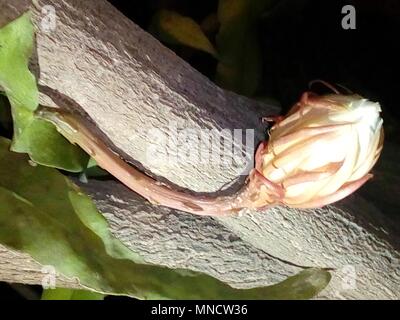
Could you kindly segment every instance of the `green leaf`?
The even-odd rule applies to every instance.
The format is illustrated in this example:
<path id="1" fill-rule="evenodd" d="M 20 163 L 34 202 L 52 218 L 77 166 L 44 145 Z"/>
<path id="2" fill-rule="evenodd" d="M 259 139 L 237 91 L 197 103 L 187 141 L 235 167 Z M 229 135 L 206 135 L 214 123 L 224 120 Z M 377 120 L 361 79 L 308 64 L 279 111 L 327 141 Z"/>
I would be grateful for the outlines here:
<path id="1" fill-rule="evenodd" d="M 12 103 L 21 105 L 30 110 L 35 110 L 38 104 L 38 92 L 35 79 L 28 69 L 28 60 L 31 54 L 33 46 L 33 26 L 30 20 L 30 13 L 25 13 L 24 15 L 0 29 L 0 84 L 3 88 Z"/>
<path id="2" fill-rule="evenodd" d="M 14 133 L 20 129 L 22 133 L 17 138 L 14 134 L 13 144 L 11 149 L 15 152 L 24 153 L 28 153 L 33 161 L 39 164 L 47 166 L 61 169 L 72 172 L 80 172 L 85 169 L 89 156 L 77 146 L 73 145 L 58 132 L 55 126 L 47 121 L 40 119 L 36 119 L 33 114 L 18 107 L 13 107 L 14 124 L 15 128 Z M 25 125 L 26 122 L 30 124 Z"/>
<path id="3" fill-rule="evenodd" d="M 57 288 L 55 289 L 49 289 L 43 290 L 41 300 L 103 300 L 105 296 L 102 294 L 96 292 L 85 290 L 78 290 L 63 288 Z"/>
<path id="4" fill-rule="evenodd" d="M 151 30 L 161 40 L 167 43 L 183 45 L 209 53 L 216 57 L 217 55 L 214 47 L 203 32 L 199 24 L 192 19 L 181 15 L 173 11 L 165 10 L 161 10 L 156 13 L 152 21 Z"/>
<path id="5" fill-rule="evenodd" d="M 255 93 L 259 85 L 262 75 L 262 59 L 260 46 L 257 29 L 257 22 L 270 0 L 220 0 L 218 8 L 218 16 L 220 24 L 220 29 L 217 38 L 217 46 L 220 62 L 217 67 L 216 83 L 225 88 L 244 95 L 250 96 Z"/>
<path id="6" fill-rule="evenodd" d="M 242 290 L 233 288 L 218 280 L 204 274 L 171 269 L 152 265 L 145 265 L 140 257 L 128 249 L 109 233 L 107 222 L 97 210 L 92 201 L 64 176 L 54 169 L 38 165 L 32 166 L 25 155 L 9 152 L 9 141 L 0 137 L 0 244 L 28 253 L 41 264 L 54 266 L 57 271 L 68 277 L 77 277 L 82 285 L 98 292 L 113 294 L 123 294 L 139 298 L 156 299 L 274 299 L 278 298 L 297 299 L 306 299 L 312 297 L 326 286 L 330 278 L 329 273 L 323 270 L 309 269 L 279 284 L 269 287 Z"/>
<path id="7" fill-rule="evenodd" d="M 34 32 L 29 13 L 27 13 L 0 29 L 0 85 L 4 90 L 11 103 L 14 126 L 14 135 L 11 149 L 16 152 L 27 153 L 37 163 L 74 172 L 80 172 L 85 168 L 89 157 L 78 147 L 71 144 L 58 133 L 54 125 L 34 117 L 34 112 L 38 106 L 39 94 L 35 79 L 28 66 L 33 47 Z"/>

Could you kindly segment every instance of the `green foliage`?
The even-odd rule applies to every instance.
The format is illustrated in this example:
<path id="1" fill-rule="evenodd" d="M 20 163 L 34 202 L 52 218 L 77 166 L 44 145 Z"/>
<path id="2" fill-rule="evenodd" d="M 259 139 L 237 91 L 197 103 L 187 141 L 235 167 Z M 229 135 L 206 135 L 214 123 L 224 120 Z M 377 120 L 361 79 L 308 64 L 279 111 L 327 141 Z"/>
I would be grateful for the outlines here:
<path id="1" fill-rule="evenodd" d="M 35 118 L 34 112 L 38 106 L 38 100 L 39 94 L 34 76 L 28 69 L 29 58 L 32 52 L 33 44 L 33 26 L 30 20 L 30 14 L 27 13 L 0 29 L 0 85 L 4 90 L 11 104 L 14 127 L 14 133 L 13 142 L 11 147 L 13 151 L 23 153 L 28 153 L 32 159 L 37 163 L 70 171 L 77 172 L 81 171 L 85 168 L 88 161 L 88 156 L 79 148 L 71 144 L 58 133 L 56 128 L 51 124 L 45 121 Z"/>
<path id="2" fill-rule="evenodd" d="M 35 79 L 28 69 L 28 61 L 32 51 L 33 41 L 33 26 L 30 20 L 30 14 L 26 13 L 16 20 L 13 21 L 4 27 L 0 29 L 0 83 L 12 104 L 20 105 L 31 111 L 35 110 L 38 104 L 38 92 Z"/>
<path id="3" fill-rule="evenodd" d="M 200 25 L 190 18 L 181 15 L 173 11 L 165 10 L 161 10 L 154 16 L 151 27 L 151 31 L 157 35 L 160 40 L 172 44 L 179 44 L 194 48 L 209 53 L 214 56 L 217 55 L 213 46 L 201 29 Z"/>
<path id="4" fill-rule="evenodd" d="M 47 289 L 43 291 L 42 295 L 41 300 L 103 300 L 105 296 L 103 294 L 86 290 L 78 290 L 62 288 L 57 288 L 55 289 Z"/>

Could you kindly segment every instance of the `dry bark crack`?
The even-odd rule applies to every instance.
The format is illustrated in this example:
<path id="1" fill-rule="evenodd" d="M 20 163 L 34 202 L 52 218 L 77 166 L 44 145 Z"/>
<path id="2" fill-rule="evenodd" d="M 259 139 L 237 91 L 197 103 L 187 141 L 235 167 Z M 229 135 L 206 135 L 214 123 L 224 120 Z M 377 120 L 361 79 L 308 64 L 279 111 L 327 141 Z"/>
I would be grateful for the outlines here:
<path id="1" fill-rule="evenodd" d="M 219 138 L 219 132 L 224 129 L 255 129 L 255 141 L 265 138 L 258 117 L 279 111 L 275 106 L 267 106 L 220 89 L 124 16 L 104 0 L 34 1 L 34 6 L 29 0 L 0 1 L 0 26 L 10 21 L 30 7 L 33 11 L 37 34 L 37 54 L 36 73 L 42 85 L 50 87 L 73 99 L 94 122 L 104 135 L 130 161 L 140 164 L 142 168 L 181 187 L 200 192 L 215 192 L 231 181 L 241 177 L 243 167 L 205 163 L 200 165 L 193 160 L 168 161 L 175 146 L 182 149 L 188 146 L 193 153 L 201 152 L 202 144 L 179 141 L 169 128 L 209 129 L 213 138 Z M 163 208 L 153 206 L 114 181 L 102 182 L 92 181 L 82 186 L 92 197 L 109 222 L 111 231 L 131 249 L 140 253 L 148 262 L 205 272 L 238 287 L 248 287 L 272 284 L 299 271 L 301 266 L 316 266 L 333 268 L 333 280 L 318 298 L 400 298 L 400 261 L 398 231 L 393 229 L 397 220 L 382 213 L 387 208 L 372 205 L 374 194 L 368 191 L 365 200 L 360 193 L 335 206 L 311 211 L 290 210 L 286 208 L 274 208 L 265 212 L 225 218 L 197 217 Z M 0 281 L 42 284 L 41 266 L 26 255 L 0 247 Z M 43 30 L 46 12 L 42 10 L 45 5 L 53 6 L 57 16 L 55 29 L 50 31 Z M 59 277 L 60 286 L 76 286 L 78 282 Z M 156 128 L 157 133 L 171 140 L 170 146 L 152 134 Z M 386 182 L 378 179 L 369 184 L 377 190 Z M 49 98 L 42 96 L 40 101 L 46 105 L 53 105 Z M 253 152 L 242 145 L 243 150 L 251 158 Z M 149 146 L 157 152 L 148 155 Z M 397 171 L 392 176 L 399 177 Z"/>

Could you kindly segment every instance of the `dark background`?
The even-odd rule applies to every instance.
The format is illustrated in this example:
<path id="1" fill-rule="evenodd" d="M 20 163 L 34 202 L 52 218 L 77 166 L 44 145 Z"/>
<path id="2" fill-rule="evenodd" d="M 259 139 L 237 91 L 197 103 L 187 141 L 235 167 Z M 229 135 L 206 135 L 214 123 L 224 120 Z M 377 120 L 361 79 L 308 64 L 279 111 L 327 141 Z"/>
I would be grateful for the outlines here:
<path id="1" fill-rule="evenodd" d="M 269 96 L 279 101 L 284 109 L 289 108 L 308 87 L 309 82 L 316 79 L 322 79 L 334 84 L 340 84 L 361 95 L 380 102 L 385 113 L 385 131 L 398 129 L 388 128 L 387 123 L 392 117 L 396 118 L 395 127 L 400 116 L 399 98 L 400 88 L 399 72 L 400 68 L 400 1 L 396 0 L 280 0 L 271 0 L 275 4 L 260 20 L 258 25 L 263 54 L 263 81 L 259 89 L 260 94 Z M 166 8 L 194 18 L 199 24 L 209 13 L 217 11 L 218 0 L 191 1 L 185 0 L 159 0 L 137 1 L 110 0 L 111 3 L 147 31 L 153 16 L 158 9 Z M 195 51 L 188 55 L 186 50 L 174 50 L 203 74 L 213 79 L 217 62 L 207 54 Z M 344 15 L 341 12 L 342 7 L 349 4 L 356 8 L 356 30 L 344 30 L 340 24 Z M 394 139 L 399 137 L 386 134 L 386 139 Z"/>
<path id="2" fill-rule="evenodd" d="M 258 27 L 263 54 L 263 79 L 257 93 L 271 98 L 280 103 L 284 110 L 290 107 L 308 87 L 309 82 L 316 79 L 322 79 L 331 83 L 342 85 L 361 95 L 380 102 L 382 106 L 385 125 L 385 139 L 396 146 L 387 152 L 384 148 L 383 158 L 397 159 L 389 163 L 384 161 L 376 167 L 386 172 L 386 176 L 378 176 L 375 183 L 370 183 L 362 189 L 365 194 L 398 194 L 398 156 L 400 107 L 400 82 L 399 78 L 400 64 L 400 0 L 355 0 L 351 1 L 331 0 L 273 0 L 276 4 L 260 19 Z M 144 29 L 148 30 L 153 15 L 160 8 L 167 8 L 191 17 L 199 22 L 212 12 L 216 12 L 218 0 L 191 1 L 187 0 L 156 0 L 126 1 L 110 0 L 113 4 Z M 213 79 L 217 61 L 209 55 L 186 48 L 175 51 L 209 78 Z M 0 282 L 0 298 L 19 299 L 38 297 L 40 293 L 40 287 L 11 286 Z M 356 7 L 356 30 L 344 30 L 341 26 L 342 14 L 341 9 L 346 3 Z M 376 205 L 390 208 L 385 212 L 398 220 L 398 197 L 387 198 L 377 196 Z M 386 181 L 378 187 L 379 178 Z"/>

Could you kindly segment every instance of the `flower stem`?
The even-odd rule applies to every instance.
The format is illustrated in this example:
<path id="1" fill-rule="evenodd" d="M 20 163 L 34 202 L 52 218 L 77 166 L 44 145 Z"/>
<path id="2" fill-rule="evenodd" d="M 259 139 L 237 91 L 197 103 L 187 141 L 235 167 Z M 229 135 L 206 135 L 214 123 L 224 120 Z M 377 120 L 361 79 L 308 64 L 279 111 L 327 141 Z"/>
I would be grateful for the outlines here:
<path id="1" fill-rule="evenodd" d="M 93 158 L 94 158 L 99 166 L 108 172 L 132 190 L 156 205 L 161 205 L 199 215 L 222 215 L 236 213 L 243 209 L 255 206 L 253 202 L 255 195 L 253 191 L 257 189 L 252 187 L 255 183 L 251 178 L 241 190 L 234 194 L 227 196 L 212 196 L 196 195 L 181 191 L 174 190 L 171 186 L 166 185 L 157 181 L 126 162 L 115 153 L 85 125 L 81 116 L 77 115 L 54 108 L 40 107 L 36 112 L 36 116 L 42 119 L 52 122 L 61 134 L 72 143 L 78 145 Z"/>

